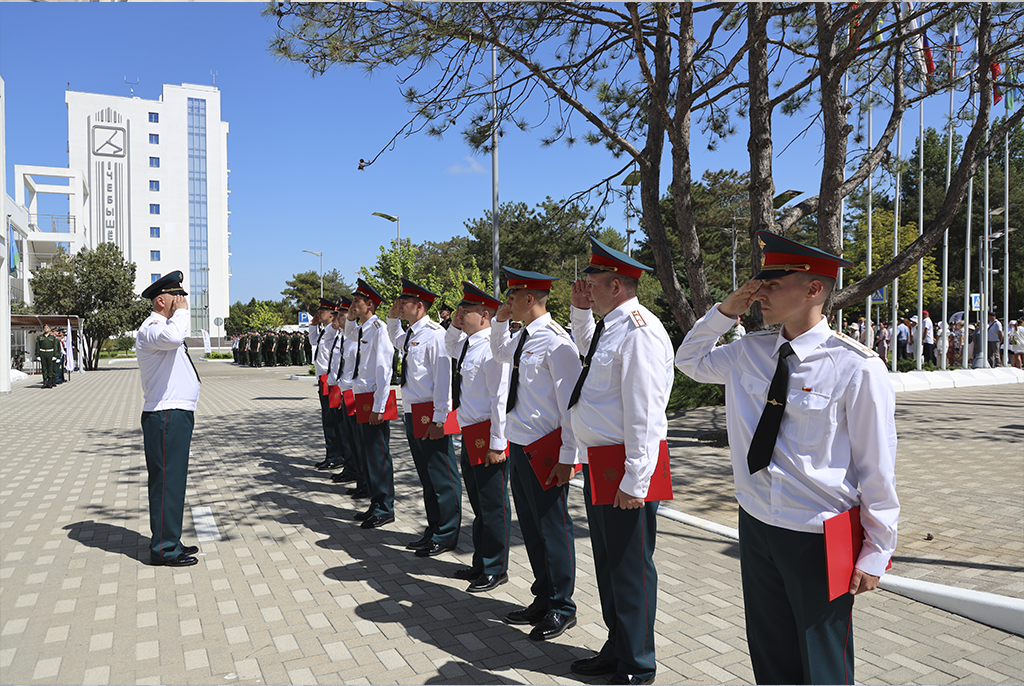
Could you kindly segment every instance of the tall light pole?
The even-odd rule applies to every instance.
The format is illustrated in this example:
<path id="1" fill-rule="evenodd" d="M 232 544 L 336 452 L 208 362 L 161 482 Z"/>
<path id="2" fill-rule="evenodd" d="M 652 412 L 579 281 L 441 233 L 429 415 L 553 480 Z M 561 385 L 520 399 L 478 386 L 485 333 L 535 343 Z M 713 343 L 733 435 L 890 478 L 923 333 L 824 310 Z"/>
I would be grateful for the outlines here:
<path id="1" fill-rule="evenodd" d="M 323 277 L 322 252 L 316 252 L 305 250 L 301 251 L 307 253 L 320 257 L 320 294 L 321 300 L 323 297 Z"/>
<path id="2" fill-rule="evenodd" d="M 371 215 L 380 217 L 392 222 L 396 223 L 397 231 L 396 237 L 398 241 L 398 245 L 401 246 L 400 237 L 400 216 L 394 216 L 379 212 L 375 212 Z"/>
<path id="3" fill-rule="evenodd" d="M 640 184 L 640 175 L 639 171 L 632 171 L 621 184 L 626 187 L 626 211 L 627 226 L 626 230 L 627 236 L 627 255 L 631 257 L 631 237 L 635 230 L 630 228 L 630 222 L 632 206 L 631 201 L 633 188 Z"/>

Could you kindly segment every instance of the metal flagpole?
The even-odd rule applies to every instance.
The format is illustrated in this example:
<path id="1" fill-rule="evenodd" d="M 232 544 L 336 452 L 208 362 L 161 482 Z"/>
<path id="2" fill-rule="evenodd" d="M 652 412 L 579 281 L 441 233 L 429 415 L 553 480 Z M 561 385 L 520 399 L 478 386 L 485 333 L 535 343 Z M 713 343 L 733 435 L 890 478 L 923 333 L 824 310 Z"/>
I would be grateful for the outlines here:
<path id="1" fill-rule="evenodd" d="M 917 359 L 917 369 L 921 371 L 923 364 L 923 340 L 924 336 L 923 309 L 923 268 L 924 256 L 918 260 L 918 296 L 917 300 L 918 334 L 915 338 L 915 355 Z M 919 207 L 918 232 L 919 238 L 923 233 L 923 205 L 924 201 L 923 186 L 924 182 L 923 167 L 924 125 L 924 100 L 921 100 L 919 108 L 920 115 L 919 154 Z"/>
<path id="2" fill-rule="evenodd" d="M 942 267 L 942 338 L 943 344 L 940 349 L 940 368 L 944 371 L 947 367 L 947 351 L 949 343 L 949 321 L 947 288 L 948 290 L 948 250 L 949 232 L 948 227 L 943 234 Z M 954 129 L 953 124 L 954 91 L 952 81 L 955 76 L 955 39 L 956 33 L 954 29 L 952 44 L 950 49 L 951 79 L 949 105 L 949 125 L 947 149 L 947 163 L 946 186 L 947 193 L 951 180 L 952 150 Z"/>
<path id="3" fill-rule="evenodd" d="M 496 91 L 497 69 L 497 57 L 496 46 L 492 45 L 492 261 L 493 283 L 493 294 L 495 298 L 500 298 L 499 219 L 498 152 L 498 120 Z"/>
<path id="4" fill-rule="evenodd" d="M 991 297 L 992 293 L 991 282 L 991 247 L 990 243 L 991 237 L 990 227 L 991 221 L 989 206 L 990 154 L 985 161 L 984 217 L 981 261 L 982 265 L 982 314 L 979 318 L 979 331 L 987 322 L 987 315 L 992 307 Z M 982 368 L 989 368 L 987 349 L 987 330 L 979 336 L 980 345 L 983 349 Z M 990 124 L 986 129 L 986 144 L 989 137 Z"/>
<path id="5" fill-rule="evenodd" d="M 899 227 L 901 203 L 901 177 L 902 119 L 901 115 L 897 133 L 897 147 L 896 154 L 897 162 L 895 200 L 893 222 L 893 259 L 899 252 Z M 899 275 L 892 282 L 892 312 L 893 330 L 892 335 L 898 343 L 897 332 L 899 323 L 898 316 L 898 303 Z M 891 370 L 895 373 L 898 369 L 897 361 L 898 355 L 894 354 L 891 363 Z M 896 348 L 898 353 L 898 344 Z"/>
<path id="6" fill-rule="evenodd" d="M 1003 331 L 1002 364 L 1005 368 L 1009 366 L 1009 288 L 1009 217 L 1010 206 L 1009 201 L 1009 150 L 1008 146 L 1009 132 L 1004 139 L 1004 210 L 1003 214 L 1004 224 L 1004 259 L 1003 263 L 1004 285 L 1003 312 Z M 1007 105 L 1007 116 L 1008 118 L 1010 109 Z"/>
<path id="7" fill-rule="evenodd" d="M 872 271 L 872 219 L 872 194 L 873 170 L 870 171 L 867 181 L 867 189 L 868 193 L 867 208 L 866 247 L 866 274 L 870 275 Z M 874 329 L 872 313 L 872 294 L 868 293 L 865 302 L 865 320 L 867 328 L 864 337 L 865 344 L 870 348 L 874 347 Z M 872 101 L 873 95 L 873 90 L 871 86 L 871 76 L 869 67 L 868 80 L 868 149 L 870 150 L 873 143 L 873 105 Z"/>
<path id="8" fill-rule="evenodd" d="M 963 328 L 962 347 L 962 369 L 970 369 L 971 363 L 968 353 L 970 315 L 971 267 L 971 237 L 973 189 L 974 175 L 972 175 L 968 184 L 966 230 L 965 235 L 964 278 Z M 974 99 L 972 95 L 972 104 Z"/>

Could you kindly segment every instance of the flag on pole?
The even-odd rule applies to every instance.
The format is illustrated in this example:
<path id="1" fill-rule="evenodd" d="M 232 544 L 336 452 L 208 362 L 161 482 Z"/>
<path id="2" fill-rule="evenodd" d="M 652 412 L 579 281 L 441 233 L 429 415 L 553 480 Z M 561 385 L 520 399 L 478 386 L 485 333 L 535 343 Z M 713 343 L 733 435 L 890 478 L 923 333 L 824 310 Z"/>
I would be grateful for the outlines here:
<path id="1" fill-rule="evenodd" d="M 910 18 L 910 24 L 912 32 L 916 34 L 912 39 L 913 45 L 911 52 L 919 73 L 922 84 L 926 84 L 931 73 L 925 59 L 925 41 L 922 34 L 918 33 L 919 26 L 916 18 Z M 914 12 L 914 3 L 906 2 L 908 10 L 911 14 Z M 933 72 L 934 68 L 933 61 L 931 65 Z"/>
<path id="2" fill-rule="evenodd" d="M 996 83 L 997 79 L 1001 76 L 1002 72 L 1001 66 L 997 62 L 993 61 L 990 65 L 990 71 L 993 84 L 993 105 L 999 104 L 1003 99 L 1002 91 Z"/>
<path id="3" fill-rule="evenodd" d="M 951 80 L 954 77 L 955 79 L 958 53 L 963 52 L 959 44 L 958 28 L 955 24 L 951 38 L 950 73 Z"/>
<path id="4" fill-rule="evenodd" d="M 1006 89 L 1006 108 L 1008 112 L 1014 110 L 1015 106 L 1015 95 L 1016 87 L 1012 86 L 1008 86 Z M 1015 85 L 1015 73 L 1012 65 L 1008 65 L 1007 72 L 1007 81 Z"/>

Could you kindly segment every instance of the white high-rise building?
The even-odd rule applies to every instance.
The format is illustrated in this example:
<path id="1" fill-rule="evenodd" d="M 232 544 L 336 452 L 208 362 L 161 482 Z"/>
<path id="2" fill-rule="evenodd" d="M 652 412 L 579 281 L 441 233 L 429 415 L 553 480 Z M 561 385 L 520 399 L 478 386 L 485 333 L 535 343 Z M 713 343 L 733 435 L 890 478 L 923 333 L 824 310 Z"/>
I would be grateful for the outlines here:
<path id="1" fill-rule="evenodd" d="M 162 275 L 179 269 L 185 275 L 184 288 L 189 294 L 192 335 L 198 337 L 203 329 L 215 336 L 214 320 L 229 317 L 229 267 L 227 122 L 221 121 L 220 90 L 207 85 L 164 85 L 160 100 L 67 91 L 69 168 L 82 171 L 88 191 L 84 211 L 84 244 L 91 247 L 101 242 L 114 242 L 137 267 L 136 286 L 139 292 Z"/>

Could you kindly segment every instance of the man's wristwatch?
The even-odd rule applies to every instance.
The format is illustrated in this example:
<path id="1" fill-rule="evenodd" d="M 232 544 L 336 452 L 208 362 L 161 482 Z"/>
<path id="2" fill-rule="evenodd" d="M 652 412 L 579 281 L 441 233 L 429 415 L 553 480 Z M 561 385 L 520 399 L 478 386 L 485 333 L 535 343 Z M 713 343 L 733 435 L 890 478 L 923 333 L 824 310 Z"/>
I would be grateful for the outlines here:
<path id="1" fill-rule="evenodd" d="M 444 428 L 444 423 L 442 422 L 434 422 L 434 426 L 437 428 Z"/>

